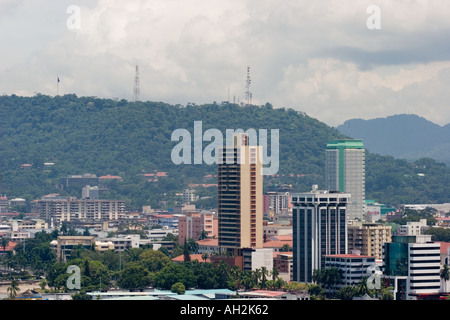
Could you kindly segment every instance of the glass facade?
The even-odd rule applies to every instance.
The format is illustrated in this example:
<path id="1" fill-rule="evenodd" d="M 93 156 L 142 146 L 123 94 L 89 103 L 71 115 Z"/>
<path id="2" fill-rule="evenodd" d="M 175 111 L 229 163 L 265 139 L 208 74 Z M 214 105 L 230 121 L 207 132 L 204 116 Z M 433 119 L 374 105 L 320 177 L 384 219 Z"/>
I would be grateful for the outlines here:
<path id="1" fill-rule="evenodd" d="M 408 248 L 407 244 L 403 243 L 385 243 L 384 272 L 385 275 L 396 276 L 408 276 Z"/>
<path id="2" fill-rule="evenodd" d="M 294 248 L 293 253 L 293 280 L 295 281 L 311 283 L 314 270 L 324 268 L 325 264 L 325 255 L 338 254 L 347 254 L 347 236 L 346 227 L 347 221 L 346 206 L 349 195 L 340 193 L 323 193 L 317 194 L 301 194 L 292 196 L 294 208 L 293 209 L 293 244 Z"/>

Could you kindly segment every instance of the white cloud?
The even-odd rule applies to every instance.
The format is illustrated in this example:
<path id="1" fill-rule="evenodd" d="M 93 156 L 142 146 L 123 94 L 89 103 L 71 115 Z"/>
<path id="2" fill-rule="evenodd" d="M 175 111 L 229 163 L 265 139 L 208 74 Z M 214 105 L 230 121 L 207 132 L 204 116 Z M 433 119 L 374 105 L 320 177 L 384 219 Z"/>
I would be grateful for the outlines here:
<path id="1" fill-rule="evenodd" d="M 447 40 L 450 27 L 450 8 L 445 1 L 357 1 L 239 0 L 150 0 L 82 0 L 76 1 L 24 0 L 20 2 L 0 0 L 0 10 L 0 27 L 0 42 L 6 44 L 0 53 L 0 94 L 56 94 L 56 74 L 61 76 L 60 93 L 131 99 L 135 65 L 139 65 L 141 80 L 141 98 L 172 103 L 226 101 L 229 87 L 232 100 L 244 100 L 247 65 L 251 66 L 253 102 L 262 104 L 268 102 L 277 107 L 292 107 L 303 111 L 331 125 L 337 125 L 352 117 L 370 118 L 405 112 L 417 113 L 440 124 L 450 123 L 450 113 L 447 106 L 449 95 L 446 87 L 450 65 L 450 45 Z M 381 11 L 381 30 L 369 30 L 366 26 L 367 6 L 377 4 Z M 75 4 L 81 7 L 80 30 L 67 30 L 67 7 Z"/>

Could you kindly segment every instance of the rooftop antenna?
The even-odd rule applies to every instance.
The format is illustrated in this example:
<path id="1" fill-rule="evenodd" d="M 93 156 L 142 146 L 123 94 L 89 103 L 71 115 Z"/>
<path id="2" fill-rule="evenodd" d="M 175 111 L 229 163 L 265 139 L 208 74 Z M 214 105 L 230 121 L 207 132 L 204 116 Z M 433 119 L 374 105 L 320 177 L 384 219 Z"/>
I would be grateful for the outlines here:
<path id="1" fill-rule="evenodd" d="M 247 73 L 246 88 L 247 89 L 246 94 L 246 105 L 247 107 L 250 106 L 252 97 L 252 93 L 250 91 L 250 86 L 251 82 L 250 75 L 250 68 L 248 65 L 247 69 Z"/>
<path id="2" fill-rule="evenodd" d="M 133 94 L 133 101 L 135 102 L 139 101 L 140 96 L 139 79 L 139 72 L 138 65 L 136 65 L 135 78 Z"/>

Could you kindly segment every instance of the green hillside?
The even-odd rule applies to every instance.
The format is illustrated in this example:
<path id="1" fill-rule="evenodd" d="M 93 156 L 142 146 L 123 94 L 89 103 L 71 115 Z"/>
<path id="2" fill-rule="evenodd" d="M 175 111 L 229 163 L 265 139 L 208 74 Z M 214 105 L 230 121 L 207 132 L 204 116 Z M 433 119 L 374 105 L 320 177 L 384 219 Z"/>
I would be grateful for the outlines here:
<path id="1" fill-rule="evenodd" d="M 51 97 L 38 94 L 34 97 L 0 96 L 0 193 L 12 197 L 21 197 L 32 200 L 46 194 L 53 193 L 81 196 L 81 188 L 62 190 L 58 187 L 60 178 L 69 175 L 91 173 L 100 176 L 108 174 L 123 177 L 120 181 L 103 181 L 108 190 L 102 197 L 127 199 L 131 209 L 139 209 L 143 205 L 160 206 L 160 201 L 167 201 L 172 205 L 178 198 L 174 194 L 180 192 L 190 184 L 216 183 L 215 178 L 207 179 L 205 175 L 216 175 L 216 164 L 173 164 L 170 153 L 178 141 L 171 141 L 171 136 L 175 129 L 187 129 L 194 136 L 194 121 L 202 121 L 203 134 L 208 128 L 217 128 L 225 135 L 226 129 L 267 129 L 270 143 L 270 129 L 279 129 L 279 176 L 271 177 L 265 176 L 265 189 L 269 190 L 280 184 L 293 184 L 293 191 L 307 191 L 313 183 L 323 187 L 324 179 L 324 152 L 328 140 L 345 137 L 336 130 L 302 113 L 286 108 L 274 108 L 270 105 L 244 107 L 229 103 L 197 105 L 171 105 L 160 102 L 132 102 L 71 95 Z M 366 179 L 367 197 L 392 205 L 417 202 L 450 202 L 450 171 L 445 165 L 430 159 L 422 159 L 412 163 L 367 153 Z M 214 204 L 215 188 L 200 188 L 196 189 L 200 196 L 213 197 L 202 202 L 206 207 Z M 143 174 L 154 174 L 167 171 L 167 177 L 159 177 L 157 181 L 151 181 Z M 32 170 L 21 169 L 21 164 L 32 164 Z M 47 162 L 55 163 L 48 171 L 43 165 Z M 212 142 L 204 142 L 204 148 Z"/>

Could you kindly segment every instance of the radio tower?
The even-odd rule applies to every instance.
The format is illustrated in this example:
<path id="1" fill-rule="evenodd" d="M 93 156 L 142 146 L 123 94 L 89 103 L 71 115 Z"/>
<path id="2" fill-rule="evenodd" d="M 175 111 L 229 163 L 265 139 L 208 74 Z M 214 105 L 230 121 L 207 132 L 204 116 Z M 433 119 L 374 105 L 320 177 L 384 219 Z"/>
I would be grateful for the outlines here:
<path id="1" fill-rule="evenodd" d="M 136 66 L 136 70 L 134 86 L 133 95 L 133 101 L 135 102 L 139 101 L 140 96 L 139 79 L 139 72 L 137 64 Z"/>
<path id="2" fill-rule="evenodd" d="M 250 68 L 248 65 L 247 69 L 247 73 L 246 88 L 247 89 L 246 94 L 246 105 L 247 107 L 251 105 L 252 93 L 250 91 L 250 86 L 251 82 L 250 75 Z"/>

